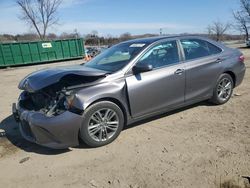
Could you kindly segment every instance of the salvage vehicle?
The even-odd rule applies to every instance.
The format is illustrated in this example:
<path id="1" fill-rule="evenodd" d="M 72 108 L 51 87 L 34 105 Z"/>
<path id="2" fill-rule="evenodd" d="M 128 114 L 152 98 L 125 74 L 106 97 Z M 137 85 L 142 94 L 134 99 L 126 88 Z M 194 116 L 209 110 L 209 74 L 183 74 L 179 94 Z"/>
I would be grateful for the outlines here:
<path id="1" fill-rule="evenodd" d="M 149 117 L 202 101 L 208 100 L 213 103 L 219 105 L 226 103 L 230 98 L 234 90 L 242 81 L 245 73 L 244 56 L 239 50 L 230 48 L 209 39 L 197 36 L 162 36 L 158 37 L 130 40 L 113 46 L 86 63 L 81 65 L 41 70 L 30 74 L 21 81 L 18 87 L 22 91 L 17 104 L 13 103 L 13 114 L 16 120 L 20 125 L 20 131 L 23 137 L 32 142 L 45 146 L 58 149 L 77 146 L 82 141 L 91 147 L 99 147 L 110 143 L 118 137 L 124 126 Z"/>

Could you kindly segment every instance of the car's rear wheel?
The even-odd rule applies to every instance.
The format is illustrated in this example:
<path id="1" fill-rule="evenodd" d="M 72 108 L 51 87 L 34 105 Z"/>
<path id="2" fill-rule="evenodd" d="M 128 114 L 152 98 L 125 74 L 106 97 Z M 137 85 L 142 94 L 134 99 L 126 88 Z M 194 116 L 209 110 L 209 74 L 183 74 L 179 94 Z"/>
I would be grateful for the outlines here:
<path id="1" fill-rule="evenodd" d="M 80 132 L 81 139 L 89 146 L 92 147 L 99 147 L 110 143 L 116 139 L 119 135 L 124 125 L 124 116 L 122 110 L 114 103 L 107 101 L 102 101 L 94 104 L 87 109 L 84 113 L 82 126 Z"/>
<path id="2" fill-rule="evenodd" d="M 219 78 L 213 92 L 213 96 L 210 101 L 215 104 L 219 105 L 224 104 L 231 98 L 233 91 L 234 83 L 232 78 L 229 74 L 223 73 Z"/>

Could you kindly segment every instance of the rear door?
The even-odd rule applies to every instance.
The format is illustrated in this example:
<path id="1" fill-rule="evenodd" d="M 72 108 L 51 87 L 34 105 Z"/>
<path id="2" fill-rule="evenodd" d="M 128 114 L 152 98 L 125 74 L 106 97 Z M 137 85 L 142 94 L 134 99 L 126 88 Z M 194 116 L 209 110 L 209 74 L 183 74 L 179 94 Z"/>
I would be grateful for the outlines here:
<path id="1" fill-rule="evenodd" d="M 185 58 L 186 80 L 185 101 L 196 100 L 208 97 L 212 95 L 213 89 L 218 77 L 221 73 L 222 69 L 221 63 L 223 60 L 221 56 L 222 49 L 204 40 L 198 39 L 184 39 L 180 41 L 184 52 Z"/>
<path id="2" fill-rule="evenodd" d="M 182 104 L 184 101 L 185 75 L 184 65 L 180 61 L 179 51 L 177 45 L 177 41 L 167 41 L 156 45 L 143 55 L 141 59 L 137 63 L 151 64 L 153 67 L 152 71 L 142 73 L 134 75 L 134 74 L 127 76 L 126 80 L 130 105 L 133 117 L 137 117 L 141 116 L 158 111 L 164 108 L 176 105 Z"/>

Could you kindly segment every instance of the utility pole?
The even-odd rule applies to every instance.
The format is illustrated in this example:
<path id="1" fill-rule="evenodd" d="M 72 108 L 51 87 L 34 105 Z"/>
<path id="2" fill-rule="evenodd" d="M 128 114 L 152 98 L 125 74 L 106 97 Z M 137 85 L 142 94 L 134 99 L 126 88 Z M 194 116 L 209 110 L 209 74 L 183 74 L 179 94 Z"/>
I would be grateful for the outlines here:
<path id="1" fill-rule="evenodd" d="M 78 36 L 78 32 L 77 29 L 74 29 L 75 37 L 76 38 L 80 37 Z"/>

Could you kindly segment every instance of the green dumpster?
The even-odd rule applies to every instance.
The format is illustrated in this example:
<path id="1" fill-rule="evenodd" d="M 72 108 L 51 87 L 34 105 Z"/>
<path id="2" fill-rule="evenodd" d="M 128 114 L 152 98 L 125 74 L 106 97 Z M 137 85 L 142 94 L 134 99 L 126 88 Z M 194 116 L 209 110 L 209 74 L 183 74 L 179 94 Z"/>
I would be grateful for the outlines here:
<path id="1" fill-rule="evenodd" d="M 75 39 L 59 40 L 48 41 L 26 42 L 4 43 L 0 43 L 0 67 L 6 67 L 18 65 L 33 64 L 37 63 L 48 62 L 73 59 L 82 58 L 86 55 L 85 54 L 84 47 L 82 38 Z"/>

